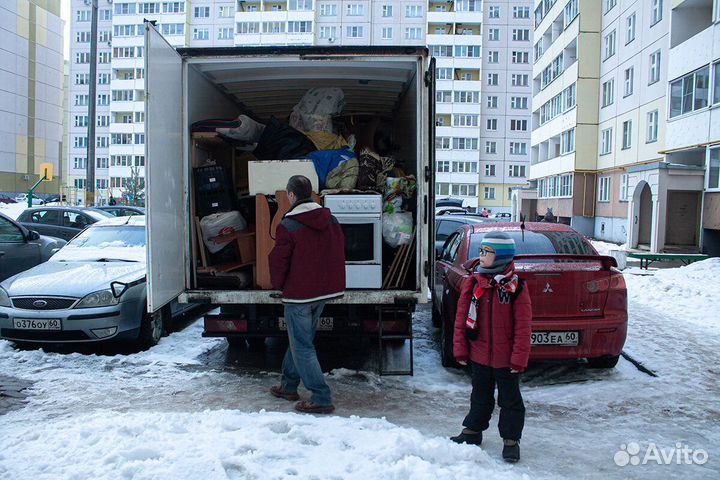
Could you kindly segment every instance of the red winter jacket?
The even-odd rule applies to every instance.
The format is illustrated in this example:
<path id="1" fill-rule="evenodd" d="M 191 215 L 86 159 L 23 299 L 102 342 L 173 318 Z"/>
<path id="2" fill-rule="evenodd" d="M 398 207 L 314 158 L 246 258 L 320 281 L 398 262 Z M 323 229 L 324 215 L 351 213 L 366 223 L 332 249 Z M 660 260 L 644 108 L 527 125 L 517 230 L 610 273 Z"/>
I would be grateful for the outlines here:
<path id="1" fill-rule="evenodd" d="M 282 291 L 284 303 L 308 303 L 340 297 L 345 293 L 345 237 L 341 226 L 329 210 L 311 201 L 305 201 L 294 205 L 276 229 L 276 243 L 269 257 L 271 282 L 274 289 Z"/>
<path id="2" fill-rule="evenodd" d="M 501 303 L 498 288 L 490 285 L 491 276 L 479 273 L 474 273 L 464 281 L 458 303 L 454 329 L 454 355 L 457 360 L 467 361 L 469 359 L 476 363 L 495 368 L 511 368 L 521 372 L 527 367 L 530 351 L 531 324 L 532 314 L 530 296 L 526 284 L 521 282 L 515 300 L 508 303 Z M 472 341 L 466 339 L 466 325 L 473 292 L 478 285 L 485 291 L 479 300 L 477 320 L 478 337 Z M 511 265 L 505 274 L 515 267 Z"/>

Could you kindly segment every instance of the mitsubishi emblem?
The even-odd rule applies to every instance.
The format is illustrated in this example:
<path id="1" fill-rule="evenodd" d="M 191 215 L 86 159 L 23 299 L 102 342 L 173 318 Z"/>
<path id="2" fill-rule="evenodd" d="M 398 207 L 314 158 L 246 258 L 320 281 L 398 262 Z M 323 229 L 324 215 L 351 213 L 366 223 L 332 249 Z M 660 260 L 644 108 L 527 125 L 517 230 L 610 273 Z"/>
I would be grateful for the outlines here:
<path id="1" fill-rule="evenodd" d="M 549 282 L 547 282 L 545 287 L 543 291 L 545 293 L 554 293 L 554 292 Z"/>

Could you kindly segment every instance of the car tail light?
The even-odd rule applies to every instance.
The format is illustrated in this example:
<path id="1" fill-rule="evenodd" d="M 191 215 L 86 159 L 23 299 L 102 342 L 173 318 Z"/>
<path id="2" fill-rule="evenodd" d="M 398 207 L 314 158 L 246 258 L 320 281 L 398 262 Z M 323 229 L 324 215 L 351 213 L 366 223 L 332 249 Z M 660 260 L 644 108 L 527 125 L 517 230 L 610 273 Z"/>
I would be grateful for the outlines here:
<path id="1" fill-rule="evenodd" d="M 626 289 L 626 286 L 624 278 L 621 273 L 617 273 L 610 276 L 611 277 L 591 281 L 586 283 L 585 286 L 586 290 L 590 293 L 601 293 L 610 290 L 621 290 Z"/>

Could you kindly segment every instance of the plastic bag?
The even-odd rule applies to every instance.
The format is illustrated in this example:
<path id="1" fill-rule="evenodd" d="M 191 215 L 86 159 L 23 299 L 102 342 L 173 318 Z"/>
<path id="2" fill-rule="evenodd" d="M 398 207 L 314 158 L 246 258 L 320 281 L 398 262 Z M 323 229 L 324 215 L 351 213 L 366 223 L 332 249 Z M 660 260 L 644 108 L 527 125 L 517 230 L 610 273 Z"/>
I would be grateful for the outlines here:
<path id="1" fill-rule="evenodd" d="M 405 177 L 388 177 L 386 180 L 383 209 L 384 213 L 394 213 L 402 211 L 402 208 L 405 201 L 413 198 L 416 190 L 416 180 L 414 176 L 407 176 Z"/>
<path id="2" fill-rule="evenodd" d="M 341 113 L 345 105 L 344 92 L 339 88 L 315 88 L 307 91 L 298 104 L 294 107 L 290 117 L 290 125 L 299 130 L 309 132 L 318 132 L 320 131 L 332 133 L 332 116 Z"/>
<path id="3" fill-rule="evenodd" d="M 247 223 L 238 211 L 229 211 L 209 215 L 202 218 L 200 222 L 203 240 L 210 253 L 215 253 L 223 249 L 229 242 L 216 243 L 211 239 L 220 235 L 227 235 L 247 229 Z"/>
<path id="4" fill-rule="evenodd" d="M 401 245 L 411 243 L 413 228 L 413 220 L 411 212 L 399 212 L 397 213 L 383 213 L 382 226 L 383 240 L 390 246 L 394 248 Z"/>

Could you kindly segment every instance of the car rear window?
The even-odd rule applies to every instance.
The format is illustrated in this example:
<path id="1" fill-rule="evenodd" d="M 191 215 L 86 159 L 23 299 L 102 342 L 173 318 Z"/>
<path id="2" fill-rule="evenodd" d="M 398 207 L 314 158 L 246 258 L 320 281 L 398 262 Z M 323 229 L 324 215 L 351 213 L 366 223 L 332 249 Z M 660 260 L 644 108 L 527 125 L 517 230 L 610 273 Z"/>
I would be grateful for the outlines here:
<path id="1" fill-rule="evenodd" d="M 581 235 L 573 231 L 552 232 L 554 231 L 540 232 L 535 232 L 525 231 L 524 239 L 520 231 L 505 232 L 515 241 L 517 255 L 528 254 L 562 254 L 585 255 L 597 255 L 590 243 Z M 469 250 L 469 258 L 477 257 L 484 233 L 473 233 L 470 239 Z"/>

